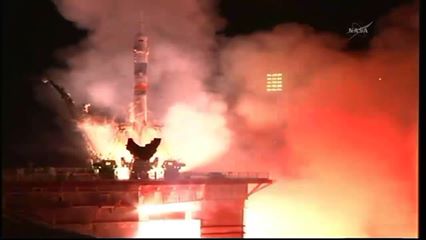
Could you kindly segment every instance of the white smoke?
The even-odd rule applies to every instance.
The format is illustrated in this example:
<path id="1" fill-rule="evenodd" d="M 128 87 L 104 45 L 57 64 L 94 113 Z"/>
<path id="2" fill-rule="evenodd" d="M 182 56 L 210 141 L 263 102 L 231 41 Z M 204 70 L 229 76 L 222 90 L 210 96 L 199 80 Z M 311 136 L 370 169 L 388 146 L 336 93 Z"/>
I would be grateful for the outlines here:
<path id="1" fill-rule="evenodd" d="M 342 47 L 349 40 L 326 33 L 319 33 L 310 27 L 298 24 L 284 24 L 271 31 L 228 39 L 221 50 L 220 62 L 223 78 L 217 78 L 222 95 L 230 94 L 236 99 L 234 106 L 228 106 L 218 97 L 206 92 L 202 83 L 213 74 L 214 59 L 211 49 L 217 47 L 214 32 L 221 23 L 213 13 L 213 4 L 204 5 L 199 1 L 167 1 L 99 0 L 83 1 L 70 0 L 55 2 L 63 15 L 80 27 L 90 30 L 89 37 L 76 48 L 63 55 L 68 61 L 71 70 L 57 73 L 62 83 L 67 86 L 78 100 L 88 96 L 93 104 L 109 107 L 119 114 L 132 99 L 133 75 L 131 49 L 140 11 L 144 12 L 151 49 L 149 71 L 149 106 L 154 117 L 165 123 L 165 137 L 176 155 L 189 165 L 201 166 L 205 163 L 216 169 L 251 170 L 272 172 L 278 181 L 270 189 L 258 194 L 249 202 L 247 231 L 250 236 L 294 237 L 315 236 L 415 236 L 417 228 L 417 157 L 416 153 L 418 68 L 418 5 L 404 7 L 378 22 L 379 34 L 372 40 L 370 51 L 355 54 L 343 52 Z M 264 92 L 266 72 L 284 72 L 284 93 L 278 97 Z M 225 161 L 219 157 L 225 152 Z"/>
<path id="2" fill-rule="evenodd" d="M 60 12 L 79 27 L 90 31 L 88 37 L 76 47 L 61 52 L 60 57 L 65 58 L 69 66 L 69 70 L 54 70 L 52 74 L 72 93 L 77 102 L 87 100 L 91 105 L 109 108 L 115 116 L 125 116 L 128 104 L 132 101 L 134 80 L 133 71 L 133 43 L 135 35 L 140 27 L 141 13 L 143 21 L 143 30 L 147 36 L 150 49 L 148 72 L 148 119 L 164 123 L 163 141 L 169 154 L 184 161 L 190 168 L 217 157 L 227 149 L 230 141 L 230 133 L 227 128 L 225 119 L 226 107 L 216 107 L 226 105 L 220 98 L 205 91 L 202 82 L 211 77 L 213 69 L 213 50 L 216 45 L 214 35 L 221 22 L 213 13 L 214 3 L 192 0 L 178 1 L 110 0 L 78 1 L 72 0 L 54 1 Z M 198 153 L 195 157 L 193 148 L 197 148 Z"/>

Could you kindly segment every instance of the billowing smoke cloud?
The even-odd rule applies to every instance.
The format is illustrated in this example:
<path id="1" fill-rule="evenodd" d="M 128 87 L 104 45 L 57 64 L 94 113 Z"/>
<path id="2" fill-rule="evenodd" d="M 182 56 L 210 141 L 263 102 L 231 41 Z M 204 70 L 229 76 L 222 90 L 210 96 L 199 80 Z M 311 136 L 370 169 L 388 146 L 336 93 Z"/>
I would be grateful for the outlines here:
<path id="1" fill-rule="evenodd" d="M 89 30 L 88 38 L 76 46 L 61 51 L 58 56 L 65 59 L 69 66 L 68 70 L 53 69 L 50 74 L 70 91 L 77 102 L 84 103 L 89 102 L 96 107 L 108 108 L 115 117 L 125 118 L 128 113 L 128 108 L 133 99 L 134 78 L 133 73 L 133 54 L 132 50 L 136 34 L 141 26 L 139 21 L 143 18 L 143 30 L 149 38 L 150 52 L 148 70 L 148 97 L 149 119 L 155 122 L 167 123 L 163 133 L 164 144 L 171 144 L 171 147 L 163 146 L 168 152 L 174 151 L 167 155 L 181 158 L 189 165 L 212 159 L 225 151 L 231 135 L 225 124 L 224 110 L 213 106 L 225 106 L 221 98 L 205 92 L 202 82 L 211 77 L 214 66 L 212 51 L 216 45 L 214 37 L 215 31 L 223 22 L 212 13 L 214 3 L 191 0 L 181 1 L 151 1 L 129 0 L 121 1 L 111 0 L 91 1 L 54 1 L 64 17 L 75 23 L 78 27 Z M 198 158 L 188 156 L 188 152 L 196 145 L 199 149 Z M 114 141 L 108 136 L 114 133 L 110 131 L 104 138 L 108 138 L 110 143 Z M 194 126 L 198 126 L 199 132 L 194 132 Z M 92 138 L 92 142 L 103 142 L 97 140 Z M 205 133 L 200 136 L 200 131 Z"/>
<path id="2" fill-rule="evenodd" d="M 278 26 L 271 32 L 262 32 L 230 39 L 222 51 L 221 60 L 224 81 L 221 85 L 223 92 L 234 92 L 237 100 L 228 119 L 235 134 L 229 153 L 224 157 L 230 161 L 218 161 L 211 164 L 211 168 L 270 172 L 276 180 L 275 184 L 259 193 L 252 196 L 248 203 L 246 229 L 248 237 L 315 237 L 328 236 L 343 237 L 384 236 L 417 236 L 417 167 L 418 55 L 418 5 L 409 5 L 393 11 L 386 17 L 377 21 L 378 34 L 372 41 L 369 51 L 354 53 L 341 51 L 348 39 L 316 31 L 308 26 L 296 24 L 285 24 Z M 266 73 L 282 72 L 284 76 L 284 92 L 274 93 L 265 91 Z"/>
<path id="3" fill-rule="evenodd" d="M 176 158 L 188 163 L 187 170 L 202 166 L 207 162 L 219 157 L 228 150 L 231 139 L 231 134 L 226 125 L 226 118 L 224 117 L 226 106 L 219 102 L 203 103 L 202 98 L 197 104 L 188 105 L 178 104 L 173 106 L 168 113 L 164 125 L 163 134 L 164 140 L 168 148 L 169 153 Z M 184 124 L 191 127 L 181 127 Z"/>
<path id="4" fill-rule="evenodd" d="M 191 159 L 195 166 L 201 166 L 203 161 L 211 161 L 205 168 L 225 170 L 270 172 L 276 183 L 252 197 L 247 204 L 246 236 L 258 237 L 355 236 L 417 236 L 417 170 L 418 48 L 418 5 L 403 7 L 390 13 L 386 18 L 375 21 L 379 33 L 372 41 L 369 51 L 354 53 L 345 52 L 341 49 L 349 39 L 315 31 L 312 27 L 296 24 L 279 25 L 272 31 L 228 39 L 222 49 L 219 60 L 223 74 L 215 83 L 222 97 L 213 97 L 204 91 L 203 81 L 212 76 L 212 69 L 215 63 L 211 50 L 216 47 L 214 32 L 220 23 L 211 12 L 213 5 L 201 5 L 201 1 L 81 1 L 73 0 L 55 2 L 63 15 L 83 28 L 91 30 L 89 38 L 77 47 L 63 52 L 61 56 L 68 59 L 70 70 L 52 73 L 76 96 L 76 100 L 87 100 L 94 104 L 112 108 L 115 114 L 123 113 L 132 96 L 133 76 L 131 48 L 140 10 L 144 12 L 151 48 L 149 76 L 150 86 L 149 103 L 153 116 L 163 122 L 165 138 L 184 161 Z M 265 77 L 268 72 L 282 72 L 284 76 L 284 91 L 279 93 L 265 92 Z M 232 104 L 225 105 L 221 99 L 233 99 Z"/>
<path id="5" fill-rule="evenodd" d="M 86 100 L 96 106 L 107 107 L 113 110 L 115 114 L 120 113 L 125 113 L 128 105 L 132 100 L 133 76 L 133 60 L 132 49 L 135 35 L 140 27 L 141 13 L 144 20 L 143 29 L 149 37 L 150 51 L 150 63 L 148 71 L 150 89 L 149 96 L 152 101 L 149 103 L 155 117 L 161 119 L 171 104 L 180 101 L 190 102 L 198 98 L 203 89 L 199 81 L 210 75 L 211 68 L 210 59 L 210 50 L 215 44 L 213 36 L 216 26 L 220 22 L 209 13 L 213 5 L 196 1 L 175 2 L 171 1 L 138 1 L 134 0 L 116 1 L 112 0 L 102 1 L 55 1 L 60 12 L 79 27 L 90 30 L 89 37 L 77 47 L 62 51 L 62 57 L 67 59 L 70 70 L 57 72 L 58 78 L 72 92 L 76 99 L 81 101 Z"/>

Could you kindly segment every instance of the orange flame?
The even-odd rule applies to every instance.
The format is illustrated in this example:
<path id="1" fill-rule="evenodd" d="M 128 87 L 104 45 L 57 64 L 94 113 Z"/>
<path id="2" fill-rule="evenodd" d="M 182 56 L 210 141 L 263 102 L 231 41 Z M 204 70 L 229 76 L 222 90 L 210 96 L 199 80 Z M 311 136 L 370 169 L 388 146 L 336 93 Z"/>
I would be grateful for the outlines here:
<path id="1" fill-rule="evenodd" d="M 99 122 L 92 118 L 88 118 L 78 123 L 79 128 L 83 131 L 90 141 L 92 146 L 96 152 L 101 158 L 115 160 L 118 165 L 122 156 L 126 162 L 130 162 L 132 158 L 131 154 L 125 147 L 127 139 L 124 137 L 128 134 L 125 133 L 121 135 L 117 133 L 118 126 L 114 122 L 110 121 L 106 121 Z"/>
<path id="2" fill-rule="evenodd" d="M 200 220 L 150 220 L 152 221 L 141 222 L 139 226 L 138 232 L 135 237 L 138 238 L 201 238 L 200 227 Z"/>
<path id="3" fill-rule="evenodd" d="M 137 209 L 140 221 L 139 223 L 138 230 L 135 237 L 140 238 L 157 238 L 161 237 L 184 238 L 200 238 L 201 235 L 200 230 L 200 220 L 192 219 L 192 213 L 200 210 L 199 202 L 183 202 L 181 203 L 157 204 L 146 204 L 140 205 Z M 148 220 L 150 215 L 154 215 L 171 213 L 174 212 L 185 212 L 185 219 L 179 220 Z"/>

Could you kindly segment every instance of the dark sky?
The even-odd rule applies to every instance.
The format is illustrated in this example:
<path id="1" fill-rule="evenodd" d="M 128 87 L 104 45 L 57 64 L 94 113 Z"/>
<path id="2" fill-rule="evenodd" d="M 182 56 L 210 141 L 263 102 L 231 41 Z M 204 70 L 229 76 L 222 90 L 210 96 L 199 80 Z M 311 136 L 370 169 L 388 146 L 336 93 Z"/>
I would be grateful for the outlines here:
<path id="1" fill-rule="evenodd" d="M 66 130 L 58 123 L 57 114 L 52 110 L 40 103 L 35 98 L 34 87 L 40 83 L 40 77 L 48 68 L 57 67 L 65 67 L 64 63 L 54 58 L 54 52 L 66 46 L 75 44 L 87 36 L 87 32 L 77 29 L 72 23 L 67 21 L 60 15 L 51 1 L 43 0 L 36 1 L 20 0 L 2 1 L 2 64 L 3 70 L 1 94 L 2 100 L 1 121 L 2 125 L 2 162 L 5 167 L 25 165 L 30 159 L 35 163 L 41 165 L 51 164 L 57 165 L 59 159 L 69 159 L 76 156 L 60 150 L 58 146 L 70 144 L 70 136 L 77 134 L 70 130 Z M 310 25 L 316 29 L 345 35 L 348 28 L 352 23 L 366 24 L 388 13 L 391 9 L 409 1 L 396 0 L 380 1 L 363 0 L 353 1 L 335 1 L 325 4 L 332 1 L 320 1 L 282 0 L 229 0 L 220 2 L 219 7 L 220 14 L 227 20 L 226 28 L 217 33 L 230 37 L 242 34 L 247 34 L 260 30 L 269 30 L 278 24 L 288 22 L 296 22 Z M 347 49 L 354 51 L 361 51 L 368 48 L 368 42 L 374 35 L 374 26 L 371 34 L 364 38 L 355 38 Z M 73 162 L 79 163 L 84 160 L 80 159 Z M 76 153 L 85 149 L 75 149 Z M 56 139 L 55 143 L 51 143 L 51 139 Z"/>

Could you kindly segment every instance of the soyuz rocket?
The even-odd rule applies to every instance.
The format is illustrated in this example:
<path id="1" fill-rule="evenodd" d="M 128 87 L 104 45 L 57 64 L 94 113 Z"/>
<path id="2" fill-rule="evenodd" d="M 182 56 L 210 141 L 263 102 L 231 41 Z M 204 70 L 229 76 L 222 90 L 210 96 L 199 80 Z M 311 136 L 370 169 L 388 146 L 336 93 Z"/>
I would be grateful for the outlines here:
<path id="1" fill-rule="evenodd" d="M 148 57 L 149 55 L 148 38 L 144 32 L 143 26 L 143 22 L 141 20 L 141 25 L 139 31 L 136 35 L 135 38 L 133 50 L 134 60 L 134 88 L 133 111 L 133 116 L 135 124 L 136 131 L 140 134 L 142 134 L 143 128 L 147 126 L 148 122 L 147 96 L 148 82 L 147 69 L 148 71 Z"/>
<path id="2" fill-rule="evenodd" d="M 148 117 L 147 93 L 148 89 L 148 63 L 149 51 L 148 38 L 144 28 L 143 16 L 141 15 L 140 27 L 135 36 L 133 48 L 134 72 L 134 78 L 133 101 L 131 105 L 129 120 L 133 128 L 135 135 L 132 134 L 132 138 L 134 138 L 138 144 L 146 144 L 153 140 L 152 139 L 161 135 L 161 125 L 153 123 Z"/>

